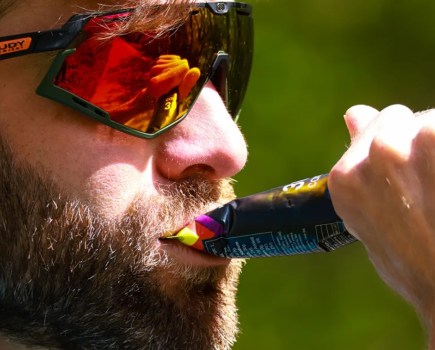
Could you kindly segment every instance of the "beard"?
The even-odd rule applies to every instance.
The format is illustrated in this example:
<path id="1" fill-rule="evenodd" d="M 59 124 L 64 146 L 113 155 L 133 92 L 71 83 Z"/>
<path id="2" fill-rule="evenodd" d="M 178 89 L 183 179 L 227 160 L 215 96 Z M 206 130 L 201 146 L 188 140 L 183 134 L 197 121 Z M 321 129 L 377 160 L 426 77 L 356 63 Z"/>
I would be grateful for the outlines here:
<path id="1" fill-rule="evenodd" d="M 161 234 L 179 227 L 186 220 L 234 197 L 230 181 L 209 181 L 202 178 L 189 178 L 159 189 L 159 195 L 153 196 L 139 195 L 123 216 L 115 221 L 108 221 L 92 211 L 92 207 L 79 200 L 65 196 L 53 182 L 41 176 L 27 164 L 16 164 L 6 143 L 0 139 L 0 306 L 0 333 L 25 345 L 46 347 L 52 349 L 230 349 L 237 335 L 237 312 L 235 304 L 236 288 L 243 261 L 234 259 L 228 266 L 210 267 L 198 267 L 178 263 L 155 243 Z"/>

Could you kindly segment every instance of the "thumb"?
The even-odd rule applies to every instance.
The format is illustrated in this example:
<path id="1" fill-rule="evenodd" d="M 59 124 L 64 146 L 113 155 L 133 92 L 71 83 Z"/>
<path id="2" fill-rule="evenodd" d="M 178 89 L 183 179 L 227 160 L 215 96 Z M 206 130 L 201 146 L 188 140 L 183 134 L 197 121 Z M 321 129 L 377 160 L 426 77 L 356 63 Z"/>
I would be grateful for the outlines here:
<path id="1" fill-rule="evenodd" d="M 347 110 L 344 116 L 344 118 L 350 137 L 352 141 L 360 135 L 361 133 L 369 124 L 374 118 L 375 116 L 379 114 L 379 111 L 369 106 L 363 105 L 356 105 Z"/>

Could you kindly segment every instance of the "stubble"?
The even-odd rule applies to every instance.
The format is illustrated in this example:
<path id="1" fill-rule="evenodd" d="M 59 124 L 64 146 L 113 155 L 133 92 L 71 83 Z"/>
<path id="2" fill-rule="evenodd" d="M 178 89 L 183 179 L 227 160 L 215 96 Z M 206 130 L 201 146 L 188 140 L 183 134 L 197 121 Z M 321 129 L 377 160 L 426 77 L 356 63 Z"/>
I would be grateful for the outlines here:
<path id="1" fill-rule="evenodd" d="M 139 196 L 123 217 L 115 222 L 108 222 L 92 212 L 92 208 L 77 200 L 63 195 L 54 184 L 41 176 L 27 164 L 16 165 L 8 146 L 0 138 L 0 288 L 0 332 L 25 344 L 56 349 L 190 349 L 219 350 L 230 349 L 237 334 L 237 312 L 235 304 L 236 289 L 242 261 L 234 260 L 226 267 L 200 268 L 178 263 L 155 246 L 159 234 L 175 227 L 185 218 L 231 198 L 233 194 L 229 181 L 208 181 L 202 178 L 189 178 L 161 189 L 161 194 L 153 197 Z"/>

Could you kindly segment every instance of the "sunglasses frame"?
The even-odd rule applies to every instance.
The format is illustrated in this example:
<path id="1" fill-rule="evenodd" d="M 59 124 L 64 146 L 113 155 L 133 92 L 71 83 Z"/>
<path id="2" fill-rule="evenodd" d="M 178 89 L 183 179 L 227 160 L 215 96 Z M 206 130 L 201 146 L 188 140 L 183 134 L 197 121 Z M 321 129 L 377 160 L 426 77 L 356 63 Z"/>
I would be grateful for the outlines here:
<path id="1" fill-rule="evenodd" d="M 0 38 L 0 60 L 37 53 L 59 50 L 64 50 L 58 53 L 45 76 L 36 90 L 37 95 L 49 98 L 72 108 L 106 125 L 131 135 L 147 139 L 156 137 L 174 126 L 183 120 L 192 108 L 195 102 L 194 100 L 190 107 L 181 117 L 159 130 L 151 134 L 126 126 L 111 119 L 109 113 L 104 110 L 74 94 L 55 85 L 54 81 L 61 69 L 66 58 L 75 52 L 75 48 L 69 48 L 70 45 L 92 18 L 101 17 L 131 12 L 135 9 L 125 9 L 123 10 L 73 15 L 61 28 L 49 31 L 24 33 Z M 196 3 L 190 13 L 194 13 L 204 8 L 209 10 L 215 15 L 225 15 L 232 9 L 236 10 L 239 15 L 251 16 L 252 8 L 249 4 L 238 2 L 213 2 L 211 3 Z M 227 53 L 219 51 L 205 80 L 199 90 L 199 92 L 210 79 L 213 74 L 223 66 L 228 66 L 229 58 Z M 226 99 L 225 87 L 217 87 L 224 91 L 223 99 Z M 237 120 L 238 115 L 233 119 Z"/>

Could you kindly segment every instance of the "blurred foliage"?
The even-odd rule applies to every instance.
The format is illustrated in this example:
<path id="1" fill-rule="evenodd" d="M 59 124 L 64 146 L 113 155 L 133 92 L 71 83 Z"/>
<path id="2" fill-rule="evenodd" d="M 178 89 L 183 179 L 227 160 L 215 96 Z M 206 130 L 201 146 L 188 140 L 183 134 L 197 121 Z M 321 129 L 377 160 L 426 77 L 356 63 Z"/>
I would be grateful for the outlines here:
<path id="1" fill-rule="evenodd" d="M 237 194 L 242 196 L 329 171 L 346 149 L 349 139 L 342 118 L 347 108 L 355 104 L 368 104 L 380 109 L 395 103 L 405 104 L 415 111 L 433 107 L 435 98 L 435 29 L 431 28 L 435 18 L 435 2 L 428 0 L 368 0 L 355 2 L 340 0 L 254 0 L 256 45 L 253 71 L 240 123 L 249 145 L 250 158 L 246 167 L 238 177 Z M 241 279 L 238 302 L 242 333 L 234 350 L 257 349 L 328 349 L 379 350 L 394 349 L 407 350 L 424 349 L 425 334 L 413 310 L 380 280 L 367 257 L 361 244 L 357 243 L 333 253 L 251 260 L 247 265 Z"/>

